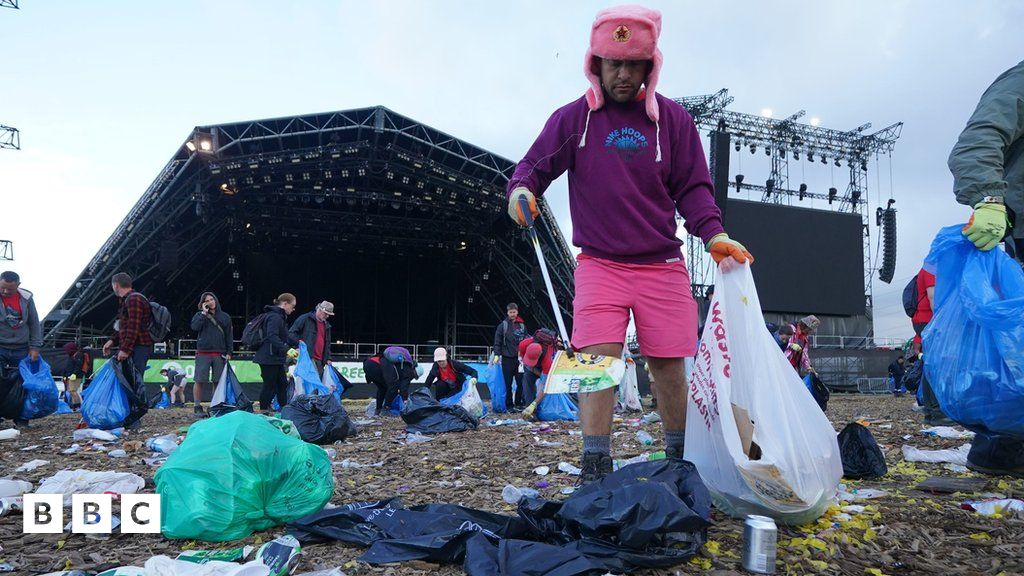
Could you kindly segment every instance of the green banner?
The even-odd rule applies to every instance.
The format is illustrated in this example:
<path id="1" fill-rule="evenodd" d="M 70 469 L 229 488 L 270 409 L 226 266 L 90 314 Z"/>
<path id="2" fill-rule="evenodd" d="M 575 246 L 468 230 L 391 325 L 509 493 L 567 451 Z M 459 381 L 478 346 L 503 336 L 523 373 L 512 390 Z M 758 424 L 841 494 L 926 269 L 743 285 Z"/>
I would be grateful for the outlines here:
<path id="1" fill-rule="evenodd" d="M 160 383 L 166 382 L 166 378 L 161 375 L 160 371 L 166 368 L 171 368 L 184 373 L 189 381 L 194 381 L 195 371 L 195 359 L 150 359 L 145 374 L 145 382 Z M 248 360 L 232 360 L 230 364 L 240 382 L 250 383 L 258 383 L 262 382 L 260 366 Z M 334 362 L 334 366 L 342 376 L 354 383 L 365 383 L 365 374 L 361 363 L 355 362 Z M 94 363 L 94 372 L 98 372 L 108 359 L 96 359 Z"/>

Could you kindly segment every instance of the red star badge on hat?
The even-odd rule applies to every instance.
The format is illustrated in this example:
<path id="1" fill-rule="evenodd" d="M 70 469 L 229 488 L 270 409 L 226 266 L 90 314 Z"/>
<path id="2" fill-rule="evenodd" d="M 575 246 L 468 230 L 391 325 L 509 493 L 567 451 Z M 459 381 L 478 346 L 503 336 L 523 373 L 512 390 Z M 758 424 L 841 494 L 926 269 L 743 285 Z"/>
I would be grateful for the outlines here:
<path id="1" fill-rule="evenodd" d="M 628 41 L 631 36 L 631 32 L 629 28 L 624 25 L 620 25 L 614 30 L 613 35 L 613 39 L 617 42 L 623 43 Z"/>

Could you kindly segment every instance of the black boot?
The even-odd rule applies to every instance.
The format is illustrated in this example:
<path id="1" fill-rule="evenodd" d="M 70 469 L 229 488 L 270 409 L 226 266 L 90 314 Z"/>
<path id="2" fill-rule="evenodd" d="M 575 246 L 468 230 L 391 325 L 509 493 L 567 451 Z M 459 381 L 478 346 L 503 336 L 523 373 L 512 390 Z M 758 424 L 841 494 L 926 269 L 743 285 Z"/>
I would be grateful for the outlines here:
<path id="1" fill-rule="evenodd" d="M 978 433 L 974 439 L 967 460 L 967 465 L 971 470 L 988 475 L 1005 475 L 1024 478 L 1024 439 L 992 434 Z"/>
<path id="2" fill-rule="evenodd" d="M 613 463 L 610 455 L 601 453 L 588 452 L 583 454 L 581 461 L 581 472 L 578 483 L 578 487 L 595 481 L 599 481 L 609 474 L 613 471 Z"/>

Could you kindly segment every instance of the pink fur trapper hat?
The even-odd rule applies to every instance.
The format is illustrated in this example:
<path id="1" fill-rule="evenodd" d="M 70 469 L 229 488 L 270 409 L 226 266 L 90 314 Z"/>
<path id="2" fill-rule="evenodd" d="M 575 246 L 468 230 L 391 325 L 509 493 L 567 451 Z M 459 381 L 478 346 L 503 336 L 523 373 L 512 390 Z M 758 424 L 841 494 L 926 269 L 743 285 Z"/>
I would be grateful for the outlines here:
<path id="1" fill-rule="evenodd" d="M 600 78 L 592 69 L 594 57 L 617 60 L 650 60 L 654 64 L 646 80 L 645 106 L 648 117 L 654 122 L 658 122 L 659 112 L 655 94 L 656 87 L 664 57 L 656 45 L 661 31 L 661 15 L 659 11 L 635 5 L 628 5 L 608 8 L 599 12 L 592 26 L 590 42 L 584 61 L 584 73 L 591 85 L 586 94 L 588 104 L 591 111 L 600 109 L 605 104 Z"/>

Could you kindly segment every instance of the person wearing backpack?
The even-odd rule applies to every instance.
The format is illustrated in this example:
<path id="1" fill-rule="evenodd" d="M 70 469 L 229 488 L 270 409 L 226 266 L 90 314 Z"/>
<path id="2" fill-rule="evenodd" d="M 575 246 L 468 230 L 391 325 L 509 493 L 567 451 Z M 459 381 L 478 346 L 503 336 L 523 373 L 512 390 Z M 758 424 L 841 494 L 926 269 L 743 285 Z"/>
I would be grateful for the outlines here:
<path id="1" fill-rule="evenodd" d="M 198 310 L 191 319 L 190 328 L 197 333 L 194 383 L 193 387 L 194 415 L 201 418 L 206 416 L 201 404 L 203 397 L 203 384 L 217 385 L 226 362 L 230 361 L 233 350 L 233 330 L 230 316 L 223 311 L 215 294 L 211 292 L 203 292 L 199 299 Z"/>
<path id="2" fill-rule="evenodd" d="M 118 346 L 116 360 L 120 363 L 132 359 L 133 373 L 124 375 L 129 382 L 130 390 L 125 390 L 132 410 L 124 423 L 125 428 L 134 429 L 140 426 L 141 418 L 149 408 L 144 383 L 144 377 L 148 362 L 152 354 L 154 339 L 152 333 L 154 327 L 153 306 L 147 298 L 133 289 L 133 279 L 128 273 L 120 272 L 113 275 L 111 279 L 112 290 L 119 300 L 118 316 L 115 322 L 115 332 L 105 344 L 102 349 L 104 356 L 111 356 L 113 347 Z M 160 328 L 165 330 L 166 326 Z"/>
<path id="3" fill-rule="evenodd" d="M 149 330 L 153 320 L 150 302 L 146 297 L 133 289 L 133 279 L 129 274 L 121 272 L 112 276 L 111 283 L 112 289 L 119 300 L 118 316 L 115 325 L 115 332 L 103 346 L 103 356 L 110 356 L 113 347 L 118 346 L 116 359 L 121 362 L 131 357 L 136 373 L 144 374 L 148 361 L 152 354 L 154 341 Z"/>
<path id="4" fill-rule="evenodd" d="M 252 361 L 259 365 L 263 383 L 260 395 L 260 409 L 265 414 L 270 414 L 273 398 L 277 397 L 279 406 L 283 408 L 289 402 L 287 371 L 287 353 L 290 348 L 298 345 L 298 340 L 289 335 L 287 327 L 287 316 L 294 312 L 297 302 L 295 296 L 289 293 L 281 293 L 272 305 L 265 306 L 264 311 L 257 320 L 261 322 L 259 329 L 263 335 Z"/>
<path id="5" fill-rule="evenodd" d="M 524 320 L 519 315 L 518 306 L 515 302 L 507 304 L 507 317 L 502 320 L 496 328 L 494 339 L 492 364 L 501 364 L 507 403 L 512 406 L 521 409 L 524 405 L 522 392 L 523 388 L 522 383 L 518 376 L 519 368 L 518 344 L 529 335 Z M 516 395 L 514 398 L 512 382 L 517 380 Z"/>
<path id="6" fill-rule="evenodd" d="M 534 336 L 530 338 L 530 342 L 523 350 L 522 362 L 524 367 L 524 381 L 528 376 L 532 381 L 527 391 L 534 393 L 530 403 L 523 411 L 523 419 L 532 420 L 536 410 L 545 396 L 545 392 L 543 388 L 538 389 L 537 385 L 550 371 L 554 358 L 562 344 L 560 339 L 554 331 L 549 329 L 540 329 L 535 332 Z M 528 387 L 524 383 L 524 388 Z"/>

